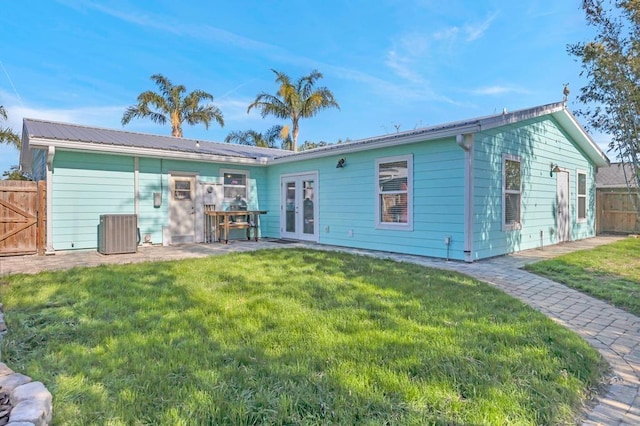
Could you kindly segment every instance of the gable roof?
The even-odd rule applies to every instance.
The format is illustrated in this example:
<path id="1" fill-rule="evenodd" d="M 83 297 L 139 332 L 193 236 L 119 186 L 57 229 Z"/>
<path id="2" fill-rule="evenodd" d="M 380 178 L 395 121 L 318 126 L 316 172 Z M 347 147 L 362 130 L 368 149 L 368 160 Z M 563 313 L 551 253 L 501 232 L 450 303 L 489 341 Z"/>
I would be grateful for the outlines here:
<path id="1" fill-rule="evenodd" d="M 609 166 L 609 159 L 582 127 L 563 102 L 546 105 L 488 116 L 459 121 L 387 135 L 327 146 L 295 153 L 291 151 L 155 135 L 25 118 L 23 122 L 22 148 L 19 162 L 25 171 L 30 169 L 30 148 L 46 149 L 51 146 L 72 150 L 103 152 L 107 153 L 181 159 L 189 160 L 262 165 L 337 155 L 383 147 L 426 141 L 487 130 L 545 116 L 552 116 L 563 129 L 577 144 L 597 167 Z"/>
<path id="2" fill-rule="evenodd" d="M 166 157 L 205 161 L 214 161 L 265 164 L 271 159 L 293 154 L 293 152 L 274 149 L 235 144 L 214 142 L 141 133 L 41 120 L 26 118 L 23 121 L 21 165 L 23 162 L 25 151 L 30 151 L 30 148 L 46 148 L 50 146 L 72 150 L 87 151 L 96 151 L 119 154 L 129 154 L 168 158 Z"/>
<path id="3" fill-rule="evenodd" d="M 330 155 L 336 155 L 382 147 L 393 146 L 456 136 L 462 134 L 475 133 L 548 115 L 554 117 L 559 124 L 597 166 L 609 166 L 609 159 L 578 122 L 574 115 L 568 110 L 563 102 L 559 102 L 520 110 L 509 113 L 504 112 L 499 114 L 459 121 L 403 132 L 322 147 L 300 152 L 293 156 L 278 156 L 272 161 L 276 163 L 290 162 L 303 158 L 315 158 Z"/>
<path id="4" fill-rule="evenodd" d="M 596 175 L 596 188 L 627 188 L 627 177 L 630 181 L 628 186 L 637 187 L 637 183 L 633 178 L 633 168 L 631 164 L 619 163 L 613 163 L 609 166 L 599 168 Z"/>

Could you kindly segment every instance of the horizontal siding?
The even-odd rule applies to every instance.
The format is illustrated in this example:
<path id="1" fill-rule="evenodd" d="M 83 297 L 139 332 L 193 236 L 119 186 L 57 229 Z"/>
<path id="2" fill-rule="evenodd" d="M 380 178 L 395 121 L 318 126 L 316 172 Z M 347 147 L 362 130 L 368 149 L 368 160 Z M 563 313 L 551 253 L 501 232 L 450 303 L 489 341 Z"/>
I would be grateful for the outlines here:
<path id="1" fill-rule="evenodd" d="M 464 151 L 451 139 L 439 140 L 348 154 L 332 157 L 271 166 L 267 170 L 269 183 L 267 205 L 269 210 L 280 211 L 280 177 L 284 174 L 318 172 L 319 232 L 319 243 L 447 258 L 447 248 L 443 241 L 446 236 L 452 237 L 449 258 L 463 259 L 464 183 Z M 413 154 L 414 188 L 414 206 L 413 231 L 376 229 L 375 208 L 376 204 L 375 159 L 407 154 Z M 263 221 L 266 234 L 273 237 L 280 236 L 280 215 L 267 215 Z M 336 169 L 336 162 L 343 157 L 347 160 L 344 168 Z"/>
<path id="2" fill-rule="evenodd" d="M 53 247 L 57 250 L 97 248 L 97 228 L 101 214 L 135 214 L 135 161 L 133 157 L 116 155 L 76 153 L 58 150 L 54 160 L 53 189 Z M 230 168 L 248 171 L 250 175 L 249 190 L 250 194 L 249 209 L 261 209 L 266 190 L 266 170 L 261 167 L 231 167 L 227 165 L 173 160 L 164 160 L 149 158 L 138 158 L 138 200 L 139 225 L 141 237 L 149 234 L 152 243 L 162 244 L 162 229 L 169 224 L 169 174 L 196 174 L 200 183 L 220 183 L 220 169 Z M 163 201 L 159 207 L 154 207 L 153 198 L 154 192 L 161 192 Z M 204 226 L 202 221 L 198 221 L 196 226 Z M 225 208 L 224 203 L 218 208 Z"/>
<path id="3" fill-rule="evenodd" d="M 474 146 L 474 216 L 473 224 L 474 236 L 474 260 L 557 243 L 556 209 L 556 176 L 550 177 L 550 163 L 558 164 L 570 172 L 570 192 L 571 238 L 576 239 L 594 236 L 594 196 L 588 195 L 588 221 L 584 224 L 576 224 L 576 169 L 587 171 L 587 188 L 594 182 L 594 167 L 553 119 L 548 116 L 476 134 Z M 502 153 L 520 156 L 522 160 L 522 226 L 520 230 L 502 231 Z"/>
<path id="4" fill-rule="evenodd" d="M 133 159 L 129 157 L 100 154 L 91 154 L 63 151 L 58 150 L 54 158 L 52 212 L 50 216 L 53 221 L 53 247 L 57 250 L 97 248 L 97 230 L 100 214 L 134 214 L 134 182 L 133 178 L 134 164 Z"/>

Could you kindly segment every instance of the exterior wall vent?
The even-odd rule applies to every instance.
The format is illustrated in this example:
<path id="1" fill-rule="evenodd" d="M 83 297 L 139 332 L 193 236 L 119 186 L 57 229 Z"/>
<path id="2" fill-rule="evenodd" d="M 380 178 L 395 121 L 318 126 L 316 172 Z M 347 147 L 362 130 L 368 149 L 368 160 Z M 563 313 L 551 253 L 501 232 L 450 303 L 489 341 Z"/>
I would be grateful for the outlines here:
<path id="1" fill-rule="evenodd" d="M 101 215 L 98 233 L 98 252 L 105 254 L 114 254 L 133 253 L 137 252 L 137 215 L 133 214 L 112 214 L 108 215 Z"/>

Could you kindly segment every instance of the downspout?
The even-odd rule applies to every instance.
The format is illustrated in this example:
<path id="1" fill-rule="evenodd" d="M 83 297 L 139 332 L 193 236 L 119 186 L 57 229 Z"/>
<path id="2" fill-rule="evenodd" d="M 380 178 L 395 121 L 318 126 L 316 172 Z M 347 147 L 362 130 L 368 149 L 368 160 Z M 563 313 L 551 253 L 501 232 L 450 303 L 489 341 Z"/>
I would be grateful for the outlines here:
<path id="1" fill-rule="evenodd" d="M 139 219 L 139 159 L 136 155 L 134 158 L 134 212 Z"/>
<path id="2" fill-rule="evenodd" d="M 465 152 L 465 178 L 464 201 L 464 258 L 465 262 L 473 262 L 472 252 L 473 248 L 473 154 L 474 134 L 460 134 L 456 136 L 456 142 Z"/>
<path id="3" fill-rule="evenodd" d="M 46 246 L 45 255 L 51 255 L 55 253 L 55 250 L 53 246 L 53 208 L 52 204 L 53 194 L 53 163 L 55 155 L 55 147 L 50 145 L 48 149 L 46 161 L 46 207 L 47 211 L 46 230 Z"/>

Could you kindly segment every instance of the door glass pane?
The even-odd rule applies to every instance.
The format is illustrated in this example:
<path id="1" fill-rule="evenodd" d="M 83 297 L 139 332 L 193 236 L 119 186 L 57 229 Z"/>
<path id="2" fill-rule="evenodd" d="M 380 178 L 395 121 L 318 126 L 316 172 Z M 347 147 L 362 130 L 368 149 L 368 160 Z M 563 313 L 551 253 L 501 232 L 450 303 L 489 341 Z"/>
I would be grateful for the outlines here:
<path id="1" fill-rule="evenodd" d="M 295 182 L 286 182 L 286 190 L 285 199 L 286 197 L 285 226 L 286 232 L 296 232 L 295 220 L 296 202 L 296 191 Z"/>
<path id="2" fill-rule="evenodd" d="M 314 214 L 314 180 L 304 180 L 303 183 L 303 234 L 314 234 L 314 225 L 315 221 Z"/>
<path id="3" fill-rule="evenodd" d="M 174 184 L 174 200 L 191 200 L 191 181 L 180 181 L 176 180 Z"/>

